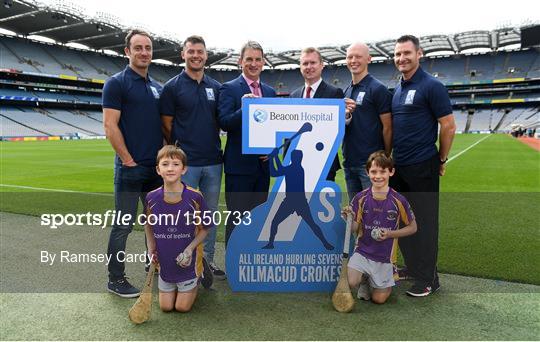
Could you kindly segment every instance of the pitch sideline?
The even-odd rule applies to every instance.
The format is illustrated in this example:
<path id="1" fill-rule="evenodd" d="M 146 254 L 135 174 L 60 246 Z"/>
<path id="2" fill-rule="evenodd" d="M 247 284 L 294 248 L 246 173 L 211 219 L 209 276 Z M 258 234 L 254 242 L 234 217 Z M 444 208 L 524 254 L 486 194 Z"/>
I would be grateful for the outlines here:
<path id="1" fill-rule="evenodd" d="M 102 193 L 79 191 L 75 190 L 63 189 L 58 189 L 37 187 L 25 186 L 21 185 L 5 184 L 0 184 L 0 187 L 14 188 L 32 190 L 46 191 L 55 192 L 68 193 L 87 194 L 92 195 L 110 197 L 114 195 L 111 193 Z M 457 154 L 453 156 L 448 159 L 448 163 L 449 163 L 463 154 L 472 148 L 477 145 L 491 136 L 491 134 L 485 137 L 480 139 Z M 220 207 L 225 205 L 220 204 Z"/>
<path id="2" fill-rule="evenodd" d="M 468 147 L 461 151 L 457 154 L 449 158 L 447 162 L 448 163 L 457 158 L 472 148 L 477 145 L 491 136 L 491 134 L 490 134 L 485 137 L 481 139 L 480 139 Z"/>

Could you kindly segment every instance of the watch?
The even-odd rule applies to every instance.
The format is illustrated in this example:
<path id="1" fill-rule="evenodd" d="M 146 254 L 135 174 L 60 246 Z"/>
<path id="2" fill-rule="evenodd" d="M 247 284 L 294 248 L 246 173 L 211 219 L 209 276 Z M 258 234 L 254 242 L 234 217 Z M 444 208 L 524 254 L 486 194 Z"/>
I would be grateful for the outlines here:
<path id="1" fill-rule="evenodd" d="M 448 160 L 448 158 L 443 159 L 445 160 L 440 159 L 440 163 L 441 165 L 446 163 Z"/>

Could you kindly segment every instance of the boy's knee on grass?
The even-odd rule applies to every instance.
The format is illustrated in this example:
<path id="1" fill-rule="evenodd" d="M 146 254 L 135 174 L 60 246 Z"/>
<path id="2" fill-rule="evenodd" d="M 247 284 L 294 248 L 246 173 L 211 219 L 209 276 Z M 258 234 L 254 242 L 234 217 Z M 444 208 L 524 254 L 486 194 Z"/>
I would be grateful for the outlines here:
<path id="1" fill-rule="evenodd" d="M 391 293 L 391 288 L 389 289 L 376 289 L 372 292 L 371 299 L 373 303 L 378 304 L 384 304 L 387 300 L 389 297 Z"/>
<path id="2" fill-rule="evenodd" d="M 160 290 L 159 301 L 160 309 L 164 312 L 169 312 L 174 310 L 175 308 L 175 304 L 176 294 L 175 292 L 169 293 L 171 292 L 161 292 Z"/>
<path id="3" fill-rule="evenodd" d="M 164 312 L 170 312 L 174 310 L 175 308 L 173 304 L 167 303 L 160 303 L 160 309 Z"/>
<path id="4" fill-rule="evenodd" d="M 176 303 L 175 306 L 175 310 L 179 312 L 187 313 L 187 312 L 191 311 L 191 310 L 193 303 Z"/>

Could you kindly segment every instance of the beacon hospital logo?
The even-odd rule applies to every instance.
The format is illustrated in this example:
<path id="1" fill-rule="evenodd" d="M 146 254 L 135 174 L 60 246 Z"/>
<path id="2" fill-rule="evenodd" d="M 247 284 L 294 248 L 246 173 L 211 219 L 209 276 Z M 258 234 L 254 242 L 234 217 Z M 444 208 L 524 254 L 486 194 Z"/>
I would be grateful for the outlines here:
<path id="1" fill-rule="evenodd" d="M 266 110 L 256 109 L 253 113 L 253 119 L 258 123 L 264 123 L 268 118 L 268 112 L 264 111 Z"/>
<path id="2" fill-rule="evenodd" d="M 339 277 L 345 225 L 340 216 L 341 192 L 337 184 L 326 179 L 344 134 L 344 101 L 337 99 L 308 99 L 248 98 L 243 102 L 242 154 L 267 154 L 270 175 L 276 179 L 266 202 L 252 210 L 250 223 L 243 222 L 234 229 L 227 246 L 226 263 L 229 284 L 233 291 L 273 291 L 280 292 L 303 291 L 333 291 Z"/>

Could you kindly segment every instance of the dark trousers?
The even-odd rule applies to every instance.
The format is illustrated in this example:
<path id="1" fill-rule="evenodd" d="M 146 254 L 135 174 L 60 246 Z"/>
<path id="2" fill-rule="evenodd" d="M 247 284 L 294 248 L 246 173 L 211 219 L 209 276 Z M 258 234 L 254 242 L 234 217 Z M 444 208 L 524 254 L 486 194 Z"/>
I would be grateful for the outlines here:
<path id="1" fill-rule="evenodd" d="M 125 252 L 127 239 L 131 232 L 136 219 L 139 201 L 144 204 L 147 192 L 151 191 L 162 185 L 162 179 L 156 172 L 155 167 L 138 165 L 134 167 L 130 167 L 122 166 L 117 158 L 115 165 L 114 177 L 115 209 L 118 215 L 131 214 L 131 221 L 126 225 L 113 224 L 111 230 L 108 244 L 107 255 L 111 257 L 108 267 L 109 275 L 109 280 L 115 281 L 124 277 L 125 265 L 118 257 L 123 260 L 125 255 L 119 255 L 120 252 Z"/>
<path id="2" fill-rule="evenodd" d="M 227 210 L 233 212 L 238 211 L 243 214 L 246 211 L 250 211 L 257 206 L 267 201 L 270 180 L 268 172 L 261 172 L 249 175 L 243 175 L 225 174 L 225 198 L 227 206 Z M 226 247 L 230 237 L 235 226 L 233 222 L 236 216 L 231 214 L 227 220 L 225 233 Z"/>
<path id="3" fill-rule="evenodd" d="M 399 246 L 408 270 L 418 283 L 426 287 L 438 282 L 437 268 L 438 242 L 439 190 L 439 170 L 440 164 L 438 154 L 431 159 L 417 164 L 405 166 L 396 166 L 396 171 L 390 182 L 391 187 L 405 196 L 409 202 L 415 215 L 418 228 L 417 232 L 410 236 L 399 239 Z"/>

